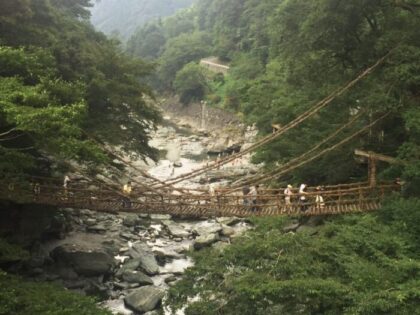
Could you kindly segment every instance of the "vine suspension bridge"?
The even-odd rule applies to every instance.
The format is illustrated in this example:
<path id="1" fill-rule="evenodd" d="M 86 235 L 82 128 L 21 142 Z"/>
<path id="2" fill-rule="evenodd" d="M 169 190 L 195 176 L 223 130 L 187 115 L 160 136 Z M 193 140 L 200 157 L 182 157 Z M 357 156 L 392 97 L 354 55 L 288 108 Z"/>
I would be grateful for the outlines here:
<path id="1" fill-rule="evenodd" d="M 358 131 L 324 149 L 319 148 L 356 121 L 363 113 L 357 115 L 326 138 L 303 154 L 267 173 L 251 176 L 222 189 L 217 189 L 211 194 L 204 190 L 191 190 L 173 186 L 178 183 L 205 173 L 210 170 L 215 169 L 249 153 L 272 141 L 317 113 L 377 68 L 390 55 L 391 51 L 354 79 L 338 89 L 287 124 L 273 133 L 261 139 L 248 148 L 204 167 L 164 182 L 151 176 L 141 169 L 136 169 L 149 183 L 135 181 L 139 187 L 131 193 L 128 205 L 127 197 L 122 194 L 118 186 L 101 183 L 92 189 L 92 182 L 97 181 L 85 176 L 91 182 L 64 188 L 61 180 L 49 178 L 37 178 L 33 177 L 21 180 L 0 179 L 0 199 L 22 203 L 32 203 L 62 207 L 88 209 L 97 211 L 112 212 L 120 211 L 129 212 L 169 214 L 186 217 L 235 216 L 241 217 L 255 216 L 302 215 L 306 216 L 328 214 L 354 213 L 377 210 L 386 196 L 395 191 L 400 191 L 400 185 L 388 182 L 378 183 L 370 178 L 369 182 L 363 182 L 330 186 L 325 186 L 322 191 L 309 186 L 305 195 L 306 199 L 301 201 L 299 191 L 293 190 L 290 204 L 285 202 L 285 196 L 282 189 L 262 189 L 258 191 L 256 204 L 249 205 L 241 191 L 241 187 L 265 182 L 289 172 L 331 151 L 355 138 L 386 117 L 388 113 L 383 114 L 377 119 Z M 94 139 L 110 155 L 133 167 L 131 163 L 126 161 L 99 141 Z M 318 202 L 322 196 L 322 203 Z"/>

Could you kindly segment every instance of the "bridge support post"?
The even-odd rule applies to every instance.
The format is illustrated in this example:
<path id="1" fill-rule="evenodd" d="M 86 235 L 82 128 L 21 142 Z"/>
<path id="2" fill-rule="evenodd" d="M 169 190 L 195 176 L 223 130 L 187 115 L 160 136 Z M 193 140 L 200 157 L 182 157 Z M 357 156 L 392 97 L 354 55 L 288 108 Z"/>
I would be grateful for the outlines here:
<path id="1" fill-rule="evenodd" d="M 377 182 L 376 177 L 376 173 L 377 169 L 376 166 L 376 159 L 370 156 L 368 161 L 369 165 L 369 173 L 368 175 L 369 179 L 369 183 L 370 187 L 376 187 Z"/>

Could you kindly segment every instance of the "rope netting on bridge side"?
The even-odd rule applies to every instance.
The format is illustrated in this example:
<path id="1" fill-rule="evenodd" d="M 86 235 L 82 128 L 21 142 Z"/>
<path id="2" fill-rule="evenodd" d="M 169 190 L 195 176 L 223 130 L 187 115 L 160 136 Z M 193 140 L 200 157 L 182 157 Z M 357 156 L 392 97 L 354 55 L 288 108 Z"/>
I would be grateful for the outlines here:
<path id="1" fill-rule="evenodd" d="M 358 131 L 345 138 L 337 143 L 314 154 L 312 154 L 324 144 L 339 134 L 343 130 L 354 123 L 359 117 L 355 117 L 348 123 L 337 130 L 329 136 L 298 157 L 291 160 L 285 164 L 265 173 L 246 178 L 243 181 L 235 183 L 227 190 L 223 193 L 231 193 L 240 189 L 244 186 L 259 184 L 277 178 L 298 168 L 330 152 L 347 143 L 367 131 L 379 122 L 389 115 L 389 111 L 378 118 Z"/>
<path id="2" fill-rule="evenodd" d="M 65 189 L 59 186 L 43 186 L 37 194 L 27 184 L 21 183 L 11 189 L 0 182 L 0 196 L 4 199 L 12 200 L 22 203 L 36 203 L 40 204 L 81 209 L 86 208 L 97 211 L 112 212 L 164 213 L 188 217 L 241 216 L 239 217 L 254 216 L 301 215 L 305 216 L 326 214 L 352 213 L 379 209 L 382 199 L 391 192 L 400 189 L 394 184 L 382 183 L 375 187 L 371 187 L 366 183 L 362 183 L 328 186 L 322 193 L 323 203 L 316 202 L 319 193 L 313 187 L 309 187 L 306 202 L 299 201 L 297 190 L 290 204 L 286 204 L 282 190 L 269 189 L 261 191 L 258 197 L 258 203 L 254 205 L 244 204 L 242 196 L 233 194 L 224 196 L 200 195 L 179 196 L 175 195 L 167 195 L 158 200 L 152 195 L 144 195 L 131 201 L 129 207 L 125 206 L 117 196 L 111 192 L 101 190 L 94 192 L 83 189 Z"/>
<path id="3" fill-rule="evenodd" d="M 207 166 L 178 176 L 169 180 L 163 185 L 154 185 L 155 188 L 163 188 L 186 180 L 200 175 L 210 170 L 215 169 L 249 153 L 274 140 L 289 130 L 297 126 L 320 111 L 332 102 L 336 98 L 340 96 L 373 71 L 386 60 L 393 51 L 392 49 L 386 55 L 379 59 L 371 66 L 366 69 L 354 79 L 337 89 L 328 96 L 314 105 L 309 109 L 287 124 L 275 132 L 261 139 L 246 149 L 226 157 Z"/>

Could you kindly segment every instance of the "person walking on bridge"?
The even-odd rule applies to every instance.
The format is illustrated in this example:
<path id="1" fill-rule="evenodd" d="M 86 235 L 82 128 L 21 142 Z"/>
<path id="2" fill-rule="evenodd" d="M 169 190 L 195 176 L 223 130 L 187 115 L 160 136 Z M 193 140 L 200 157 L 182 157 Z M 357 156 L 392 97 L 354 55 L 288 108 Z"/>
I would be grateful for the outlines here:
<path id="1" fill-rule="evenodd" d="M 293 193 L 292 189 L 293 187 L 290 183 L 284 191 L 284 196 L 286 208 L 288 210 L 292 209 L 291 208 L 291 200 Z"/>
<path id="2" fill-rule="evenodd" d="M 67 199 L 68 197 L 68 191 L 71 181 L 70 177 L 67 175 L 65 175 L 64 178 L 63 183 L 64 195 L 64 199 Z"/>
<path id="3" fill-rule="evenodd" d="M 304 212 L 308 209 L 307 200 L 307 196 L 306 198 L 307 192 L 306 190 L 307 186 L 306 184 L 301 184 L 299 189 L 300 209 L 303 213 Z"/>
<path id="4" fill-rule="evenodd" d="M 123 187 L 123 196 L 124 194 L 123 201 L 123 207 L 126 208 L 131 208 L 131 202 L 130 197 L 132 190 L 131 182 L 129 180 Z"/>
<path id="5" fill-rule="evenodd" d="M 317 212 L 321 212 L 321 210 L 323 210 L 325 206 L 324 198 L 322 197 L 321 192 L 323 190 L 321 186 L 317 186 L 319 187 L 316 187 L 316 193 L 315 200 L 316 208 Z"/>
<path id="6" fill-rule="evenodd" d="M 257 199 L 258 201 L 258 193 L 259 185 L 254 185 L 256 186 L 252 186 L 249 193 L 251 199 L 252 205 L 252 211 L 255 212 L 258 210 Z"/>
<path id="7" fill-rule="evenodd" d="M 250 190 L 249 186 L 245 186 L 242 188 L 243 198 L 243 205 L 247 207 L 248 205 L 249 207 L 250 203 L 249 196 L 248 196 L 250 192 Z"/>

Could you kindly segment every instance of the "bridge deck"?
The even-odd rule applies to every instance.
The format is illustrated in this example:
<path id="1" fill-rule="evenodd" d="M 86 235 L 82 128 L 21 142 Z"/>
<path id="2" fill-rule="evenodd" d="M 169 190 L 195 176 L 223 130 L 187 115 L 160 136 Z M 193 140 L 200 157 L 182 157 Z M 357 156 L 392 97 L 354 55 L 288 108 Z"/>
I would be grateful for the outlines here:
<path id="1" fill-rule="evenodd" d="M 59 185 L 49 183 L 35 186 L 31 182 L 9 183 L 0 183 L 0 198 L 20 203 L 32 203 L 71 208 L 88 209 L 105 212 L 116 212 L 121 211 L 128 212 L 172 214 L 177 216 L 198 217 L 223 216 L 236 216 L 240 217 L 257 216 L 301 215 L 308 216 L 326 214 L 338 214 L 363 212 L 375 210 L 379 208 L 384 197 L 394 191 L 399 191 L 400 187 L 394 184 L 386 183 L 371 187 L 364 183 L 351 184 L 335 186 L 328 186 L 320 193 L 309 187 L 305 202 L 300 201 L 299 194 L 295 193 L 291 199 L 291 204 L 287 205 L 284 197 L 283 190 L 267 189 L 259 191 L 256 205 L 251 204 L 241 193 L 224 190 L 218 190 L 213 196 L 206 193 L 180 195 L 169 193 L 134 192 L 129 199 L 113 191 L 104 189 L 94 190 L 85 187 L 66 189 Z M 316 202 L 318 196 L 322 196 L 323 202 Z"/>

